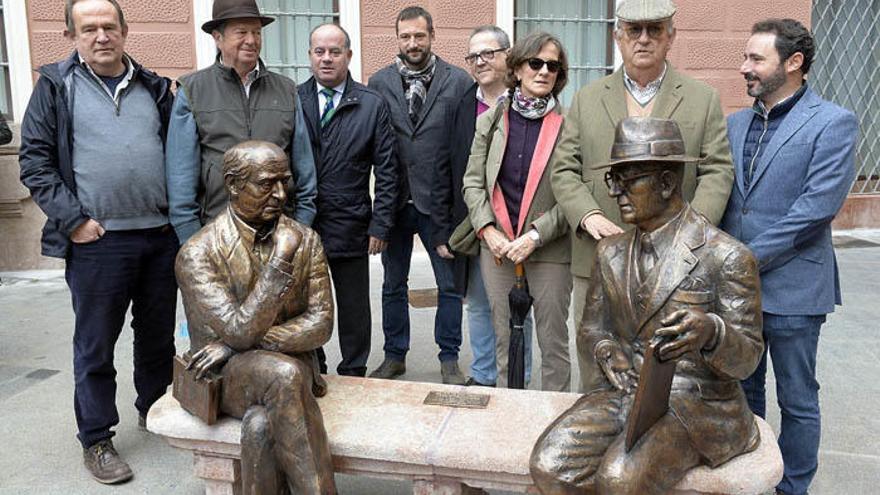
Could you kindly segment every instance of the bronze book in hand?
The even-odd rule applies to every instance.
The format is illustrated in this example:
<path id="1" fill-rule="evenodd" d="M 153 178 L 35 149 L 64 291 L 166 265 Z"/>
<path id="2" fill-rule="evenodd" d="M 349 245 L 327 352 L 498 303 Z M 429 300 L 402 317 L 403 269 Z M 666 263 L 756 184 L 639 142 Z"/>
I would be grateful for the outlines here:
<path id="1" fill-rule="evenodd" d="M 186 368 L 188 360 L 180 356 L 175 356 L 173 370 L 173 396 L 180 404 L 183 409 L 197 417 L 209 425 L 214 424 L 218 419 L 222 376 L 209 374 L 201 379 L 196 379 L 196 370 Z"/>
<path id="2" fill-rule="evenodd" d="M 640 373 L 635 399 L 627 420 L 626 431 L 626 449 L 628 453 L 638 441 L 668 410 L 671 387 L 676 367 L 676 360 L 670 360 L 662 363 L 659 358 L 658 349 L 666 340 L 656 339 L 648 346 Z"/>

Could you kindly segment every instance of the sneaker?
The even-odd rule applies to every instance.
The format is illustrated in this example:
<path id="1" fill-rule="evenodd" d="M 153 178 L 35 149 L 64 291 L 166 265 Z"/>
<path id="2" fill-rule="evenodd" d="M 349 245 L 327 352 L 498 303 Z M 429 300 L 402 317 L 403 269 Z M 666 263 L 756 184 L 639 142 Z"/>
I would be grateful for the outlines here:
<path id="1" fill-rule="evenodd" d="M 457 360 L 441 361 L 441 369 L 442 383 L 456 385 L 466 385 L 466 380 L 459 368 Z"/>
<path id="2" fill-rule="evenodd" d="M 406 372 L 405 362 L 386 358 L 377 369 L 374 370 L 369 376 L 370 378 L 393 379 L 402 375 Z"/>
<path id="3" fill-rule="evenodd" d="M 468 377 L 467 380 L 464 385 L 467 386 L 473 386 L 492 387 L 496 387 L 496 383 L 482 383 L 478 381 L 472 377 Z"/>
<path id="4" fill-rule="evenodd" d="M 129 480 L 134 476 L 128 464 L 123 461 L 115 449 L 111 439 L 104 439 L 88 448 L 83 449 L 84 464 L 96 481 L 105 484 L 112 484 L 124 482 Z"/>

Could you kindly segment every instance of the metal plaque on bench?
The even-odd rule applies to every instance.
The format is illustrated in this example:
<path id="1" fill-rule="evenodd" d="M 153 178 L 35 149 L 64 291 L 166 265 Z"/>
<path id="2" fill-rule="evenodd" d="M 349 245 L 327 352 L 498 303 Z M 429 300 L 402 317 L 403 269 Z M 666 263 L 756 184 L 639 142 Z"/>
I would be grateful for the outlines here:
<path id="1" fill-rule="evenodd" d="M 485 409 L 489 402 L 490 396 L 486 394 L 460 393 L 434 391 L 430 391 L 422 403 L 426 405 L 434 405 L 450 407 L 478 409 Z"/>

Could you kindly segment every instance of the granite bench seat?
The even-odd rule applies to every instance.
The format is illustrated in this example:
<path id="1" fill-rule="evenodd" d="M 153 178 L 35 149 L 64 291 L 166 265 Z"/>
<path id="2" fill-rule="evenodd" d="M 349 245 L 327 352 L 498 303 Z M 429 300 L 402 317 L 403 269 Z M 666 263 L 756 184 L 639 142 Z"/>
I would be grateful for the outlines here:
<path id="1" fill-rule="evenodd" d="M 428 383 L 327 376 L 330 393 L 318 400 L 329 437 L 335 472 L 383 478 L 411 480 L 417 495 L 437 494 L 450 495 L 479 493 L 479 489 L 498 489 L 516 492 L 537 493 L 528 471 L 529 454 L 537 438 L 547 425 L 575 402 L 578 394 L 452 386 Z M 193 452 L 195 475 L 205 480 L 207 495 L 238 494 L 240 490 L 240 421 L 226 416 L 210 427 L 183 410 L 169 392 L 151 408 L 147 422 L 149 431 L 162 436 L 173 446 Z M 722 494 L 755 495 L 771 491 L 782 477 L 782 460 L 772 431 L 766 423 L 758 419 L 763 442 L 756 451 L 739 457 L 716 469 L 696 468 L 678 485 L 675 494 Z M 486 409 L 466 409 L 422 404 L 429 391 L 480 393 L 491 396 Z"/>

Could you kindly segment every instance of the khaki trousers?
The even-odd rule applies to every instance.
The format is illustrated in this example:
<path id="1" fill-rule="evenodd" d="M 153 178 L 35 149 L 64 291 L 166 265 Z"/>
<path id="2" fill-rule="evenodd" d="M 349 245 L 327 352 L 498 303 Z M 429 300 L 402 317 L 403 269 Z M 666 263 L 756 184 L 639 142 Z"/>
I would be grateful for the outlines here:
<path id="1" fill-rule="evenodd" d="M 541 352 L 542 390 L 559 391 L 571 391 L 571 371 L 567 322 L 572 286 L 572 282 L 569 264 L 526 261 L 524 265 L 531 295 L 534 299 L 533 311 L 537 341 Z M 507 387 L 508 352 L 510 329 L 508 295 L 515 281 L 514 264 L 507 260 L 499 267 L 488 249 L 481 249 L 480 266 L 492 313 L 492 320 L 496 335 L 497 387 Z"/>

